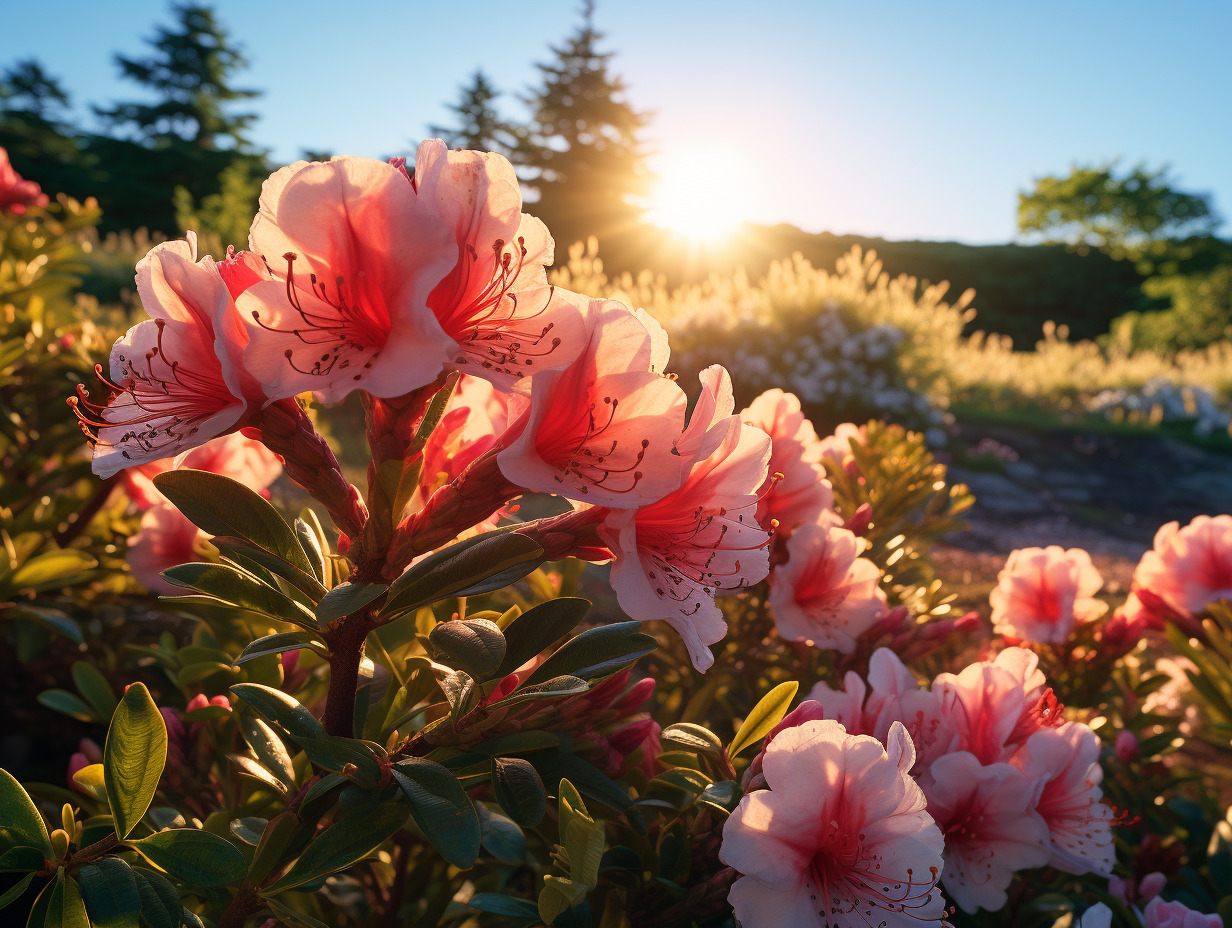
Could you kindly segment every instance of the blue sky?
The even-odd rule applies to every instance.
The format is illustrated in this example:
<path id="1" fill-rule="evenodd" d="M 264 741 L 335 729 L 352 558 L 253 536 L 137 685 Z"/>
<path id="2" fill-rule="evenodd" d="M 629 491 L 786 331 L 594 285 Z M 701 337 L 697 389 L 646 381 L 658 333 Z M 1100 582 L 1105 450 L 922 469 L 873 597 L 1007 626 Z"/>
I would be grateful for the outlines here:
<path id="1" fill-rule="evenodd" d="M 793 223 L 809 230 L 974 242 L 1007 241 L 1013 237 L 1017 193 L 1036 176 L 1110 158 L 1170 164 L 1184 188 L 1212 192 L 1221 211 L 1232 216 L 1232 1 L 1099 0 L 834 2 L 819 0 L 600 0 L 596 19 L 634 104 L 654 114 L 644 140 L 664 159 L 701 158 L 717 150 L 743 166 L 730 180 L 744 219 Z M 260 116 L 253 135 L 279 159 L 292 160 L 305 148 L 374 156 L 404 152 L 447 114 L 443 107 L 478 66 L 510 95 L 502 99 L 511 115 L 523 114 L 514 96 L 538 78 L 533 65 L 577 23 L 578 0 L 470 0 L 464 3 L 366 0 L 220 0 L 214 5 L 253 63 L 241 82 L 266 92 L 252 107 Z M 62 79 L 80 107 L 135 94 L 118 76 L 112 53 L 138 54 L 155 23 L 168 20 L 165 0 L 43 0 L 6 4 L 0 64 L 32 55 Z"/>

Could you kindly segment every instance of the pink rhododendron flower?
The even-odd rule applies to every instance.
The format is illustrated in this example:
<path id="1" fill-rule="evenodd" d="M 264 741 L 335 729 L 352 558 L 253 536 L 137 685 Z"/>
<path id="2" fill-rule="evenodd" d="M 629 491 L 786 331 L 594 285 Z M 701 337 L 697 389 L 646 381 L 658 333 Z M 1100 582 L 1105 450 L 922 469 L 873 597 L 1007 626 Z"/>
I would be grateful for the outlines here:
<path id="1" fill-rule="evenodd" d="M 785 539 L 798 526 L 815 521 L 822 512 L 833 509 L 833 493 L 821 462 L 821 444 L 811 423 L 804 417 L 798 397 L 776 388 L 761 394 L 740 415 L 744 422 L 765 431 L 771 437 L 772 451 L 767 479 L 761 490 L 762 498 L 757 511 L 758 522 L 769 529 L 771 519 L 778 520 L 778 534 Z"/>
<path id="2" fill-rule="evenodd" d="M 797 528 L 787 544 L 788 562 L 774 570 L 771 576 L 769 600 L 779 634 L 787 640 L 803 641 L 824 649 L 836 649 L 846 653 L 855 649 L 857 636 L 870 627 L 887 608 L 886 596 L 879 586 L 880 572 L 873 562 L 859 556 L 861 543 L 853 533 L 841 527 L 838 516 Z"/>
<path id="3" fill-rule="evenodd" d="M 682 434 L 686 401 L 680 386 L 650 369 L 654 345 L 652 335 L 634 313 L 617 301 L 594 300 L 588 311 L 590 329 L 585 347 L 570 367 L 541 373 L 532 382 L 529 399 L 514 397 L 518 407 L 512 409 L 511 443 L 499 454 L 499 468 L 507 479 L 518 486 L 597 505 L 632 509 L 662 498 L 681 484 L 681 462 L 673 447 Z"/>
<path id="4" fill-rule="evenodd" d="M 1223 919 L 1218 914 L 1203 914 L 1190 909 L 1182 903 L 1165 901 L 1157 896 L 1147 906 L 1144 912 L 1145 928 L 1223 928 Z"/>
<path id="5" fill-rule="evenodd" d="M 703 373 L 703 394 L 678 447 L 680 465 L 688 470 L 681 487 L 641 509 L 610 509 L 597 531 L 614 555 L 610 581 L 623 611 L 635 619 L 666 619 L 682 637 L 696 669 L 705 670 L 714 663 L 708 647 L 726 634 L 725 618 L 713 599 L 718 590 L 744 587 L 763 579 L 769 570 L 767 550 L 769 536 L 756 521 L 755 512 L 770 453 L 770 440 L 762 431 L 742 423 L 733 413 L 730 382 L 726 371 L 716 365 Z"/>
<path id="6" fill-rule="evenodd" d="M 1134 571 L 1133 584 L 1135 590 L 1145 590 L 1159 597 L 1170 607 L 1185 616 L 1193 616 L 1219 599 L 1232 599 L 1232 515 L 1205 516 L 1200 514 L 1182 529 L 1177 522 L 1170 522 L 1159 529 L 1155 537 L 1153 550 L 1146 552 Z"/>
<path id="7" fill-rule="evenodd" d="M 420 486 L 426 497 L 434 489 L 455 479 L 479 456 L 490 449 L 507 427 L 510 396 L 496 390 L 488 381 L 464 374 L 459 380 L 443 416 L 424 446 Z"/>
<path id="8" fill-rule="evenodd" d="M 38 183 L 22 178 L 11 165 L 7 151 L 0 146 L 0 212 L 8 211 L 16 215 L 23 215 L 29 206 L 44 207 L 48 205 L 49 198 L 41 189 Z"/>
<path id="9" fill-rule="evenodd" d="M 449 362 L 463 371 L 489 380 L 506 391 L 527 375 L 568 365 L 584 346 L 587 333 L 583 314 L 589 299 L 547 285 L 545 267 L 553 262 L 554 243 L 543 222 L 522 212 L 518 181 L 510 162 L 499 154 L 474 151 L 449 151 L 443 141 L 433 139 L 422 142 L 416 151 L 413 183 L 417 197 L 450 232 L 456 243 L 457 263 L 429 294 L 428 303 L 441 327 L 457 346 Z"/>
<path id="10" fill-rule="evenodd" d="M 1056 729 L 1043 729 L 1029 737 L 1014 762 L 1033 782 L 1043 787 L 1035 808 L 1047 826 L 1051 844 L 1050 866 L 1072 874 L 1095 873 L 1110 875 L 1115 861 L 1112 830 L 1113 811 L 1102 799 L 1100 784 L 1103 774 L 1098 762 L 1100 747 L 1099 737 L 1085 724 L 1067 723 Z"/>
<path id="11" fill-rule="evenodd" d="M 991 592 L 992 624 L 998 633 L 1033 642 L 1062 643 L 1076 624 L 1096 618 L 1106 610 L 1106 604 L 1093 598 L 1104 582 L 1085 550 L 1077 548 L 1067 550 L 1052 544 L 1045 548 L 1031 547 L 1012 551 L 998 577 L 998 586 Z"/>
<path id="12" fill-rule="evenodd" d="M 891 727 L 888 748 L 871 737 L 850 735 L 835 721 L 808 721 L 777 734 L 765 750 L 763 770 L 768 788 L 747 794 L 725 824 L 719 859 L 743 874 L 733 885 L 728 897 L 741 924 L 761 928 L 843 928 L 878 924 L 890 928 L 943 923 L 946 905 L 936 885 L 941 866 L 942 836 L 926 811 L 924 795 L 908 773 L 915 760 L 911 739 L 901 725 Z"/>
<path id="13" fill-rule="evenodd" d="M 93 470 L 106 478 L 127 467 L 172 457 L 239 426 L 245 413 L 265 401 L 260 387 L 237 362 L 236 352 L 243 347 L 243 337 L 229 293 L 212 259 L 196 260 L 196 237 L 190 232 L 185 241 L 166 242 L 155 247 L 137 266 L 137 284 L 143 307 L 152 318 L 133 327 L 113 347 L 110 360 L 110 384 L 115 392 L 105 408 L 93 405 L 81 387 L 78 396 L 70 399 L 94 445 Z"/>
<path id="14" fill-rule="evenodd" d="M 184 594 L 184 588 L 171 583 L 161 576 L 162 571 L 181 564 L 202 560 L 207 537 L 172 504 L 164 500 L 157 502 L 143 513 L 138 532 L 130 538 L 126 558 L 133 576 L 151 592 L 174 595 Z"/>
<path id="15" fill-rule="evenodd" d="M 270 398 L 280 399 L 315 390 L 325 402 L 335 402 L 357 387 L 381 397 L 400 396 L 434 381 L 454 347 L 427 306 L 428 296 L 458 260 L 457 246 L 450 229 L 434 217 L 431 206 L 419 199 L 402 171 L 382 161 L 341 156 L 329 162 L 297 162 L 273 174 L 263 185 L 259 210 L 250 232 L 250 248 L 264 258 L 272 277 L 249 284 L 247 271 L 239 276 L 239 285 L 248 284 L 235 301 L 251 333 L 244 360 L 251 370 L 259 371 Z"/>
<path id="16" fill-rule="evenodd" d="M 941 879 L 948 897 L 966 912 L 973 913 L 981 908 L 996 912 L 1006 904 L 1008 887 L 1016 871 L 1043 866 L 1050 858 L 1049 832 L 1044 819 L 1033 809 L 1038 791 L 1029 778 L 1008 763 L 982 764 L 974 754 L 959 750 L 936 759 L 929 768 L 931 776 L 924 781 L 928 811 L 944 833 L 945 861 Z"/>
<path id="17" fill-rule="evenodd" d="M 843 423 L 838 426 L 834 434 L 821 438 L 818 454 L 824 468 L 844 468 L 853 458 L 851 448 L 853 443 L 863 445 L 865 441 L 865 427 L 849 423 Z"/>

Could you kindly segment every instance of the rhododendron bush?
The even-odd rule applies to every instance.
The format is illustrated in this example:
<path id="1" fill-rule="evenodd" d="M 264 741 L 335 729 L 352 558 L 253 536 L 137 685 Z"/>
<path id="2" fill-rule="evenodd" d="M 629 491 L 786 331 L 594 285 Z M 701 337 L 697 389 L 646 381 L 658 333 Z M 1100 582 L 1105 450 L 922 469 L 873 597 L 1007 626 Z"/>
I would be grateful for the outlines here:
<path id="1" fill-rule="evenodd" d="M 4 291 L 4 546 L 0 585 L 6 642 L 53 681 L 37 702 L 78 725 L 50 783 L 0 772 L 0 903 L 6 924 L 94 926 L 597 926 L 1216 925 L 1232 914 L 1232 822 L 1227 812 L 1232 731 L 1232 515 L 1163 525 L 1125 596 L 1110 597 L 1087 551 L 1041 542 L 1011 553 L 985 608 L 962 614 L 928 554 L 974 501 L 912 431 L 875 421 L 819 434 L 795 394 L 773 386 L 739 409 L 731 374 L 712 357 L 678 379 L 665 329 L 644 309 L 550 284 L 551 232 L 523 210 L 515 174 L 504 158 L 424 142 L 412 164 L 351 157 L 286 166 L 266 181 L 246 252 L 200 255 L 194 235 L 155 246 L 135 268 L 144 317 L 106 345 L 68 332 L 32 287 L 54 267 L 6 245 L 3 262 L 28 280 Z M 77 207 L 0 176 L 9 239 L 52 232 Z M 62 385 L 81 435 L 34 425 L 47 383 Z M 367 453 L 329 441 L 320 411 L 332 406 L 362 419 Z"/>

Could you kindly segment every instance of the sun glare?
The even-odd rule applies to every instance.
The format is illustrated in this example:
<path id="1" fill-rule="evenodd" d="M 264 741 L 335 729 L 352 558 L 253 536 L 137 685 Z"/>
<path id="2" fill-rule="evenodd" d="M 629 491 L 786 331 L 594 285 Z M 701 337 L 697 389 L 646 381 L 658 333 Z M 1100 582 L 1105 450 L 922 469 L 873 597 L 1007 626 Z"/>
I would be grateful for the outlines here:
<path id="1" fill-rule="evenodd" d="M 698 243 L 714 244 L 731 234 L 749 215 L 748 189 L 742 186 L 740 161 L 733 152 L 712 146 L 693 151 L 667 154 L 654 165 L 659 180 L 650 199 L 647 220 Z"/>

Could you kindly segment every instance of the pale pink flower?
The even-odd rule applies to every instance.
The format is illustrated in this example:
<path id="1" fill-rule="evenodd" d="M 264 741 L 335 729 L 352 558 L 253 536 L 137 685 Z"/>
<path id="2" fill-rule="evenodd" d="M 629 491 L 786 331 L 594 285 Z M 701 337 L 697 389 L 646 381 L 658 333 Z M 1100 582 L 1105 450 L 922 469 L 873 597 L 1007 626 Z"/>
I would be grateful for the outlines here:
<path id="1" fill-rule="evenodd" d="M 542 221 L 521 212 L 522 203 L 516 175 L 509 161 L 499 154 L 474 151 L 450 151 L 440 139 L 422 142 L 416 151 L 413 182 L 417 197 L 451 233 L 456 243 L 457 262 L 427 299 L 442 329 L 457 344 L 449 363 L 464 372 L 488 379 L 501 389 L 510 391 L 518 381 L 537 372 L 563 367 L 575 359 L 585 343 L 587 333 L 583 315 L 588 299 L 547 285 L 545 267 L 553 262 L 554 243 Z"/>
<path id="2" fill-rule="evenodd" d="M 849 462 L 853 461 L 852 444 L 864 445 L 866 437 L 866 428 L 852 423 L 844 423 L 839 425 L 833 434 L 820 439 L 819 457 L 825 469 L 845 468 Z"/>
<path id="3" fill-rule="evenodd" d="M 799 525 L 814 522 L 822 512 L 833 509 L 833 493 L 821 462 L 822 446 L 812 425 L 802 412 L 799 398 L 776 387 L 761 394 L 740 415 L 744 422 L 765 431 L 771 438 L 772 450 L 767 479 L 761 490 L 762 498 L 757 511 L 758 522 L 768 528 L 772 519 L 777 520 L 779 536 L 785 538 Z"/>
<path id="4" fill-rule="evenodd" d="M 155 247 L 137 266 L 137 285 L 144 309 L 153 319 L 137 324 L 115 343 L 110 358 L 110 385 L 115 392 L 105 408 L 92 404 L 82 387 L 70 401 L 94 445 L 93 471 L 106 478 L 125 468 L 171 457 L 240 426 L 242 417 L 265 401 L 260 387 L 237 362 L 237 349 L 242 349 L 243 337 L 230 295 L 212 259 L 196 260 L 196 237 L 190 232 L 185 241 L 166 242 Z"/>
<path id="5" fill-rule="evenodd" d="M 1205 516 L 1200 514 L 1182 529 L 1176 521 L 1161 526 L 1155 537 L 1153 550 L 1146 552 L 1134 571 L 1133 584 L 1135 590 L 1146 590 L 1161 598 L 1168 606 L 1186 616 L 1194 616 L 1219 599 L 1232 599 L 1232 515 Z"/>
<path id="6" fill-rule="evenodd" d="M 861 544 L 853 533 L 843 528 L 836 516 L 797 528 L 787 543 L 788 561 L 771 573 L 769 599 L 779 634 L 787 640 L 802 641 L 823 649 L 836 649 L 847 654 L 855 649 L 857 637 L 871 626 L 887 607 L 886 596 L 879 586 L 880 572 L 873 562 L 860 556 Z"/>
<path id="7" fill-rule="evenodd" d="M 680 465 L 688 470 L 682 486 L 657 501 L 637 509 L 609 509 L 597 532 L 614 556 L 610 581 L 623 611 L 635 619 L 666 619 L 682 637 L 695 667 L 703 671 L 714 663 L 708 646 L 724 637 L 727 622 L 713 598 L 718 590 L 746 587 L 763 579 L 769 570 L 767 548 L 770 538 L 755 519 L 757 492 L 765 477 L 771 442 L 762 431 L 743 424 L 732 412 L 730 381 L 725 370 L 716 366 L 703 373 L 703 394 L 678 448 Z"/>
<path id="8" fill-rule="evenodd" d="M 247 367 L 258 372 L 272 400 L 314 390 L 326 402 L 336 402 L 355 388 L 382 397 L 401 396 L 436 379 L 455 347 L 427 306 L 428 296 L 458 261 L 458 248 L 451 230 L 435 216 L 431 205 L 418 198 L 403 172 L 388 163 L 364 158 L 340 157 L 328 162 L 298 162 L 276 172 L 263 184 L 259 211 L 250 230 L 250 248 L 263 257 L 271 277 L 248 284 L 236 300 L 251 337 L 244 356 Z M 245 271 L 239 285 L 250 283 Z"/>
<path id="9" fill-rule="evenodd" d="M 763 770 L 768 788 L 747 794 L 725 824 L 719 859 L 743 874 L 733 885 L 728 898 L 741 925 L 759 928 L 841 928 L 874 924 L 892 928 L 943 923 L 946 905 L 936 885 L 941 864 L 942 838 L 926 810 L 924 795 L 908 773 L 915 760 L 911 740 L 900 724 L 890 729 L 888 749 L 873 738 L 848 734 L 834 721 L 809 721 L 776 734 L 766 749 Z"/>
<path id="10" fill-rule="evenodd" d="M 654 502 L 681 485 L 681 463 L 674 446 L 683 431 L 686 400 L 678 384 L 650 370 L 654 344 L 651 334 L 634 313 L 617 301 L 594 300 L 588 311 L 589 334 L 584 350 L 566 369 L 542 372 L 532 380 L 529 399 L 515 395 L 516 407 L 511 407 L 510 444 L 499 454 L 499 469 L 509 481 L 525 489 L 557 494 L 581 502 L 619 508 L 634 508 Z"/>
<path id="11" fill-rule="evenodd" d="M 1144 912 L 1145 928 L 1223 928 L 1223 919 L 1218 914 L 1203 914 L 1190 909 L 1181 902 L 1166 902 L 1159 896 L 1150 901 Z"/>
<path id="12" fill-rule="evenodd" d="M 152 593 L 179 595 L 185 592 L 184 588 L 171 583 L 160 576 L 163 570 L 185 563 L 202 560 L 207 536 L 185 517 L 169 502 L 162 499 L 146 510 L 142 517 L 138 532 L 129 538 L 126 558 L 132 575 Z"/>
<path id="13" fill-rule="evenodd" d="M 29 206 L 44 207 L 48 205 L 49 198 L 41 189 L 38 183 L 22 178 L 11 165 L 7 151 L 0 146 L 0 212 L 8 211 L 16 215 L 23 215 Z"/>
<path id="14" fill-rule="evenodd" d="M 1098 736 L 1087 726 L 1079 723 L 1066 723 L 1055 729 L 1043 729 L 1030 736 L 1013 761 L 1034 783 L 1042 787 L 1035 809 L 1047 825 L 1051 844 L 1050 866 L 1072 874 L 1095 873 L 1110 876 L 1115 859 L 1112 830 L 1113 810 L 1102 799 L 1102 769 L 1099 765 L 1100 743 Z"/>
<path id="15" fill-rule="evenodd" d="M 1107 605 L 1093 597 L 1104 583 L 1086 551 L 1079 548 L 1064 549 L 1052 544 L 1045 548 L 1031 547 L 1012 551 L 998 576 L 998 586 L 991 592 L 992 624 L 998 633 L 1033 642 L 1060 643 L 1065 641 L 1076 624 L 1092 620 L 1105 612 Z"/>
<path id="16" fill-rule="evenodd" d="M 982 764 L 976 756 L 964 750 L 938 757 L 930 766 L 930 776 L 922 781 L 928 800 L 927 809 L 944 833 L 945 861 L 941 879 L 948 897 L 966 912 L 1001 909 L 1007 902 L 1007 889 L 1016 871 L 1043 866 L 1051 855 L 1047 824 L 1034 808 L 1039 788 L 1019 770 L 1007 763 Z"/>

